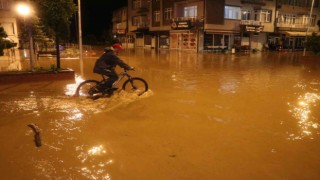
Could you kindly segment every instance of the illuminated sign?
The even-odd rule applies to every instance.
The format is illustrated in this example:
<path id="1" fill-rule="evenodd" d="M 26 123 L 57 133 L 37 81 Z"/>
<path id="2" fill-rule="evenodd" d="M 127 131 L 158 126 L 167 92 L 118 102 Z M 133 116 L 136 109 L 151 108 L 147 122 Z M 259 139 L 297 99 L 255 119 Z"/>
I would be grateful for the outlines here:
<path id="1" fill-rule="evenodd" d="M 117 29 L 117 34 L 125 34 L 126 33 L 126 29 Z"/>
<path id="2" fill-rule="evenodd" d="M 173 29 L 189 29 L 191 28 L 190 23 L 190 21 L 174 21 L 176 22 L 172 22 L 171 27 Z"/>
<path id="3" fill-rule="evenodd" d="M 264 27 L 262 26 L 244 26 L 244 31 L 247 32 L 256 32 L 257 33 L 262 32 Z"/>

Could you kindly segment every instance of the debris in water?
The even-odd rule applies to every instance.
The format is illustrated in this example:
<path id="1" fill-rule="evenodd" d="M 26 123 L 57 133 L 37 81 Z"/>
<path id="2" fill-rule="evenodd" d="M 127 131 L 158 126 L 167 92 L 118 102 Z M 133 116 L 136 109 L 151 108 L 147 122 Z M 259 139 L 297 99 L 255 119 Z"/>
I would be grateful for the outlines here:
<path id="1" fill-rule="evenodd" d="M 33 130 L 34 134 L 34 140 L 36 147 L 40 147 L 42 145 L 41 142 L 40 131 L 39 127 L 35 124 L 31 123 L 31 124 L 26 125 L 31 128 Z"/>

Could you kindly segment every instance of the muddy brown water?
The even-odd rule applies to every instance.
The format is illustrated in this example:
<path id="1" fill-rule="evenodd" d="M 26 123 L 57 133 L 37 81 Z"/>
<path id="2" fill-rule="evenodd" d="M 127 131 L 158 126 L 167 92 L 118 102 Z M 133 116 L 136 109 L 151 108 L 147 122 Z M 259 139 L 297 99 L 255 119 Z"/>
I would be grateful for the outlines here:
<path id="1" fill-rule="evenodd" d="M 1 179 L 124 179 L 140 180 L 163 179 L 170 180 L 191 179 L 320 179 L 320 152 L 319 109 L 320 95 L 320 58 L 315 57 L 303 58 L 301 52 L 289 53 L 266 52 L 251 54 L 199 54 L 163 51 L 158 53 L 148 50 L 127 51 L 120 55 L 125 61 L 136 68 L 132 75 L 144 78 L 149 84 L 150 90 L 142 96 L 120 92 L 109 98 L 104 98 L 93 101 L 88 99 L 71 97 L 77 84 L 84 79 L 101 78 L 91 72 L 96 57 L 85 57 L 82 66 L 78 59 L 62 59 L 62 66 L 74 69 L 77 74 L 77 82 L 67 81 L 0 85 L 0 175 Z M 33 141 L 34 133 L 27 125 L 31 123 L 37 124 L 41 131 L 42 146 L 37 148 Z M 54 59 L 41 59 L 38 64 L 49 67 L 53 63 Z M 27 62 L 22 62 L 21 67 L 28 68 Z"/>

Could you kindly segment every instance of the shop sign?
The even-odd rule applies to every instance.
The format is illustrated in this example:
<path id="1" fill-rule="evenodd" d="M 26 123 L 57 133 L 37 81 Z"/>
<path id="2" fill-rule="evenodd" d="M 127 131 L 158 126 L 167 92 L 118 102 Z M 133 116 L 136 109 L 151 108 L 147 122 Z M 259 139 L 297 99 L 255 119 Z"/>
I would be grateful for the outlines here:
<path id="1" fill-rule="evenodd" d="M 174 21 L 173 23 L 172 21 L 171 28 L 174 29 L 190 29 L 191 25 L 190 26 L 190 21 Z"/>
<path id="2" fill-rule="evenodd" d="M 126 30 L 124 29 L 117 29 L 117 34 L 125 34 L 126 32 Z"/>
<path id="3" fill-rule="evenodd" d="M 254 32 L 258 33 L 263 31 L 263 26 L 245 26 L 245 31 L 248 32 Z"/>

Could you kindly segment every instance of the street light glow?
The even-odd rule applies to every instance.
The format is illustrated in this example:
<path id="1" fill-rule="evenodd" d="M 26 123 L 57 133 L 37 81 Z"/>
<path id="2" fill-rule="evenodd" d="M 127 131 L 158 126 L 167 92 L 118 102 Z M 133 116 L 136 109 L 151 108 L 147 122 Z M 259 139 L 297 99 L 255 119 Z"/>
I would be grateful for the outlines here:
<path id="1" fill-rule="evenodd" d="M 25 4 L 20 4 L 18 5 L 17 5 L 16 9 L 19 14 L 25 16 L 26 16 L 30 15 L 31 11 L 30 6 L 29 6 Z"/>

